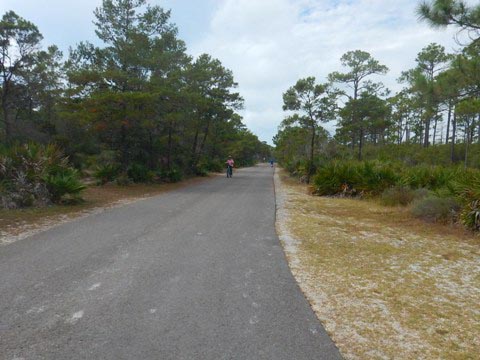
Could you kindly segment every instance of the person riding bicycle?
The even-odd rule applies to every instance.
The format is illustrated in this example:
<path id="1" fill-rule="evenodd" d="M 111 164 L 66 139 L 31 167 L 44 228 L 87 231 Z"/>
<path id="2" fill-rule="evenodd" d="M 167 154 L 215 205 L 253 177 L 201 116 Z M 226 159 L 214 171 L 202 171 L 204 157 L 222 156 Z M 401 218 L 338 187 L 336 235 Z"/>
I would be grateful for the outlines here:
<path id="1" fill-rule="evenodd" d="M 233 173 L 234 161 L 231 156 L 229 156 L 227 162 L 226 160 L 227 168 L 227 177 L 232 177 Z"/>

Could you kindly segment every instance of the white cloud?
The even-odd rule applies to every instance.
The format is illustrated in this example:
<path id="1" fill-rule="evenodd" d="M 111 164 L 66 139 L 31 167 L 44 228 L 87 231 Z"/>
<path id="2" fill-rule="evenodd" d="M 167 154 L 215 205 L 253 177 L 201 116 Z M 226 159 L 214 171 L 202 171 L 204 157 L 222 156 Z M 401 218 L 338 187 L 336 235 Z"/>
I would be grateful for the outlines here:
<path id="1" fill-rule="evenodd" d="M 226 67 L 231 68 L 240 85 L 239 89 L 246 101 L 246 109 L 243 113 L 245 124 L 264 140 L 270 141 L 284 115 L 282 111 L 282 93 L 300 78 L 313 75 L 321 82 L 325 81 L 328 73 L 341 69 L 339 59 L 347 51 L 358 49 L 370 52 L 372 56 L 390 68 L 389 74 L 381 79 L 390 89 L 399 90 L 396 80 L 401 72 L 414 66 L 417 53 L 430 42 L 438 42 L 451 51 L 457 48 L 453 39 L 454 30 L 440 31 L 431 30 L 425 23 L 418 22 L 415 10 L 418 2 L 414 0 L 385 1 L 381 0 L 339 0 L 335 1 L 315 0 L 264 0 L 260 1 L 244 0 L 221 0 L 211 20 L 209 31 L 202 40 L 194 44 L 190 51 L 196 55 L 206 52 L 220 59 Z"/>

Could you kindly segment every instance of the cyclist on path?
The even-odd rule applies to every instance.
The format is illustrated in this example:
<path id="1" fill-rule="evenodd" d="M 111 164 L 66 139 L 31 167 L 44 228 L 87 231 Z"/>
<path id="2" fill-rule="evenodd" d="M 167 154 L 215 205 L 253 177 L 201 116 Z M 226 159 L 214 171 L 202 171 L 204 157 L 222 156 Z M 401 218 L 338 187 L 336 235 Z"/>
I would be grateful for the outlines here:
<path id="1" fill-rule="evenodd" d="M 226 160 L 227 168 L 227 177 L 232 177 L 233 173 L 234 161 L 231 156 L 229 156 L 227 162 Z"/>

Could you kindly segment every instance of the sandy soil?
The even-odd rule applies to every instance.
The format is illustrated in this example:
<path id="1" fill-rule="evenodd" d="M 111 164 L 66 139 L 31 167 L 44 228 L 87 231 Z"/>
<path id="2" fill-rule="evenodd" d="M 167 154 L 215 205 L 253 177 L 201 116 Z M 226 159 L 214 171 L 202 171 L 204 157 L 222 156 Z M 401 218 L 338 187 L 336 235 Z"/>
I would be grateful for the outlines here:
<path id="1" fill-rule="evenodd" d="M 314 197 L 309 195 L 306 187 L 285 179 L 277 171 L 275 178 L 277 202 L 277 231 L 283 244 L 293 273 L 317 315 L 346 359 L 477 359 L 480 343 L 480 244 L 477 237 L 463 235 L 444 227 L 421 223 L 409 218 L 400 209 L 388 208 L 367 201 Z"/>

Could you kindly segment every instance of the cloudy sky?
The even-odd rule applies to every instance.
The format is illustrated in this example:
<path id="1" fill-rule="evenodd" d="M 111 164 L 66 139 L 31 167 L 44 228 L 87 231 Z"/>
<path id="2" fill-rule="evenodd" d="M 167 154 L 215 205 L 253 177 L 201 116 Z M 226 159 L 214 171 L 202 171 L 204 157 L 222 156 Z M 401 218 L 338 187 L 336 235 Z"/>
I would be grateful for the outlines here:
<path id="1" fill-rule="evenodd" d="M 432 41 L 441 44 L 451 53 L 459 48 L 454 39 L 454 29 L 444 30 L 434 30 L 417 20 L 415 12 L 419 0 L 149 0 L 150 3 L 172 10 L 172 21 L 178 25 L 180 38 L 186 41 L 189 53 L 194 56 L 206 52 L 221 60 L 224 65 L 232 70 L 239 85 L 239 90 L 245 99 L 244 122 L 260 139 L 270 143 L 284 115 L 282 111 L 282 93 L 302 77 L 315 76 L 319 82 L 324 82 L 329 72 L 341 70 L 339 59 L 345 52 L 358 49 L 368 51 L 371 55 L 390 68 L 390 72 L 381 79 L 391 90 L 399 90 L 396 80 L 402 71 L 414 67 L 416 54 Z M 83 40 L 96 41 L 92 22 L 94 9 L 102 4 L 100 0 L 67 1 L 63 0 L 0 0 L 0 13 L 11 10 L 36 24 L 44 37 L 44 46 L 55 44 L 67 54 L 69 47 Z M 332 133 L 335 127 L 331 124 L 327 127 Z"/>

